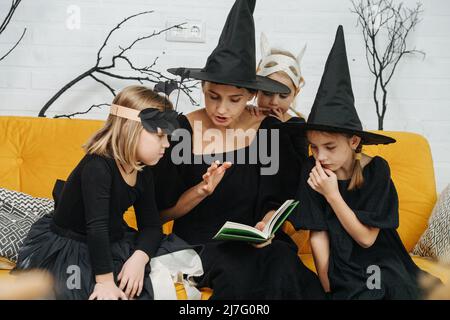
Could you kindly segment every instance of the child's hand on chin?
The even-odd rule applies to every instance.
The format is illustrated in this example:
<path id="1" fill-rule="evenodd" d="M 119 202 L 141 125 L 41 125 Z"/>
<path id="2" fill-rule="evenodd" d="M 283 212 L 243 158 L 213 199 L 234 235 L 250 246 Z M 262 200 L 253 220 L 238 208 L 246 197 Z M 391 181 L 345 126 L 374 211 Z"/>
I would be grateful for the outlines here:
<path id="1" fill-rule="evenodd" d="M 307 182 L 312 189 L 318 192 L 326 198 L 328 198 L 336 195 L 340 193 L 339 192 L 337 181 L 337 177 L 335 173 L 329 169 L 323 168 L 318 160 L 316 160 L 316 165 L 311 171 Z"/>
<path id="2" fill-rule="evenodd" d="M 271 108 L 269 107 L 260 107 L 252 105 L 248 105 L 247 104 L 246 109 L 252 116 L 258 117 L 268 115 L 271 113 Z"/>

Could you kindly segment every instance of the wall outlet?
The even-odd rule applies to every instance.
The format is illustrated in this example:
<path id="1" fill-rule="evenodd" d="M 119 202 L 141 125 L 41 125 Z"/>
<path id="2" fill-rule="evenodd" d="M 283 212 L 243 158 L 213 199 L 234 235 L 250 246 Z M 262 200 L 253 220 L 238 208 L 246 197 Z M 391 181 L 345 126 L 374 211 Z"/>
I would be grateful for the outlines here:
<path id="1" fill-rule="evenodd" d="M 168 30 L 166 33 L 166 40 L 174 42 L 205 42 L 205 24 L 202 20 L 171 19 L 166 22 L 166 28 L 185 22 L 182 26 Z"/>

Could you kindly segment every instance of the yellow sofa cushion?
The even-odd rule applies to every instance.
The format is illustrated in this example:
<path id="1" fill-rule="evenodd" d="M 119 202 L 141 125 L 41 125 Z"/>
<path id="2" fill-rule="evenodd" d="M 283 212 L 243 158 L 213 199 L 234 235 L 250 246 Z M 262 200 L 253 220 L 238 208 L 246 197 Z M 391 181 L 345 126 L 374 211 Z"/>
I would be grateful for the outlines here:
<path id="1" fill-rule="evenodd" d="M 52 198 L 52 190 L 56 179 L 66 180 L 68 176 L 84 155 L 82 146 L 94 132 L 103 126 L 104 122 L 95 120 L 63 119 L 54 119 L 30 117 L 0 117 L 0 187 L 23 192 L 36 197 Z M 125 215 L 125 219 L 130 226 L 136 228 L 136 221 L 132 208 Z"/>
<path id="2" fill-rule="evenodd" d="M 9 272 L 11 272 L 7 269 L 0 269 L 0 281 L 2 277 L 4 277 L 9 276 Z"/>
<path id="3" fill-rule="evenodd" d="M 54 119 L 30 117 L 16 117 L 0 116 L 0 187 L 24 192 L 34 196 L 51 198 L 51 192 L 56 178 L 65 180 L 84 154 L 81 146 L 86 142 L 91 135 L 103 125 L 103 121 L 75 119 Z M 379 155 L 386 159 L 390 165 L 393 179 L 397 189 L 400 201 L 400 223 L 399 234 L 406 248 L 410 251 L 416 243 L 426 227 L 427 221 L 436 200 L 435 179 L 430 149 L 427 140 L 418 134 L 400 132 L 381 132 L 398 140 L 393 145 L 369 146 L 363 150 L 370 155 Z M 284 225 L 285 229 L 297 243 L 302 254 L 310 253 L 307 231 L 296 232 L 290 225 Z M 125 214 L 125 219 L 130 226 L 136 227 L 136 222 L 132 208 Z M 169 233 L 171 229 L 170 223 L 163 226 L 165 233 Z"/>
<path id="4" fill-rule="evenodd" d="M 178 300 L 187 300 L 187 297 L 186 292 L 183 285 L 181 284 L 176 284 L 175 287 Z M 10 277 L 14 277 L 13 276 L 9 274 L 9 270 L 4 269 L 0 269 L 0 281 L 5 280 Z M 207 300 L 211 296 L 212 292 L 213 291 L 207 288 L 205 288 L 201 290 L 202 294 L 202 300 Z"/>
<path id="5" fill-rule="evenodd" d="M 40 118 L 26 117 L 0 117 L 0 179 L 2 187 L 20 191 L 39 197 L 51 198 L 51 193 L 56 179 L 67 179 L 68 175 L 82 158 L 84 153 L 81 147 L 93 133 L 103 125 L 103 121 Z"/>
<path id="6" fill-rule="evenodd" d="M 418 134 L 402 132 L 379 132 L 397 139 L 397 143 L 390 145 L 383 145 L 366 147 L 363 151 L 372 156 L 379 155 L 386 159 L 390 165 L 392 178 L 397 190 L 399 198 L 399 208 L 400 226 L 398 230 L 400 236 L 407 250 L 411 251 L 427 227 L 427 222 L 437 199 L 433 162 L 429 145 L 426 139 L 422 136 Z"/>
<path id="7" fill-rule="evenodd" d="M 54 119 L 30 117 L 6 117 L 0 116 L 0 187 L 23 192 L 36 197 L 52 198 L 52 190 L 56 179 L 66 180 L 70 173 L 84 155 L 82 146 L 94 132 L 102 127 L 105 122 L 94 120 L 66 119 Z M 125 214 L 124 219 L 131 227 L 136 228 L 136 219 L 132 207 Z M 186 295 L 182 285 L 176 284 L 178 299 L 185 299 Z M 167 234 L 171 232 L 172 222 L 163 225 L 163 232 Z M 206 299 L 212 294 L 208 288 L 202 291 L 202 298 Z M 8 270 L 1 270 L 5 265 L 0 265 L 0 276 L 8 276 Z"/>
<path id="8" fill-rule="evenodd" d="M 25 117 L 0 117 L 0 175 L 1 187 L 24 192 L 34 196 L 51 198 L 51 192 L 56 179 L 65 179 L 84 154 L 81 147 L 95 131 L 103 125 L 103 121 L 73 119 L 56 119 Z M 393 179 L 399 195 L 400 203 L 400 224 L 399 233 L 406 248 L 410 251 L 416 243 L 426 227 L 427 221 L 436 200 L 436 195 L 434 173 L 430 149 L 427 140 L 418 134 L 400 132 L 382 132 L 396 139 L 397 143 L 391 145 L 369 146 L 363 150 L 370 155 L 379 155 L 386 159 L 390 165 Z M 135 228 L 136 222 L 131 209 L 126 215 L 126 221 Z M 302 253 L 309 253 L 310 249 L 302 244 Z"/>

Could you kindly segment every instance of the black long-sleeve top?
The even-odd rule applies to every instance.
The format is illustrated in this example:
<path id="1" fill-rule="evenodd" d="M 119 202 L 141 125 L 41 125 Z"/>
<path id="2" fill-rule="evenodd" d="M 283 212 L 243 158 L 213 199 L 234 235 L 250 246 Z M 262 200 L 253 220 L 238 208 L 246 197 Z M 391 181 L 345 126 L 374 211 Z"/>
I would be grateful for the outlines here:
<path id="1" fill-rule="evenodd" d="M 138 230 L 135 249 L 144 251 L 150 257 L 154 256 L 162 238 L 162 231 L 159 216 L 154 197 L 154 189 L 153 176 L 142 172 L 138 172 L 135 186 L 128 185 L 123 178 L 114 159 L 97 155 L 86 155 L 68 177 L 54 213 L 54 222 L 57 226 L 86 236 L 86 240 L 89 250 L 92 265 L 95 275 L 113 272 L 113 262 L 110 247 L 110 243 L 121 239 L 127 227 L 122 215 L 133 204 L 136 215 Z"/>

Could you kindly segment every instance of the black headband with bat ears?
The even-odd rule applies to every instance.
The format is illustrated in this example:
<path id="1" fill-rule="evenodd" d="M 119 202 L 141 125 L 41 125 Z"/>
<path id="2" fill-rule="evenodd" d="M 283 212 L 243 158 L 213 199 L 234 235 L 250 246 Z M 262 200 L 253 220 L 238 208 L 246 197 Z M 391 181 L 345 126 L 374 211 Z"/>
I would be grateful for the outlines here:
<path id="1" fill-rule="evenodd" d="M 170 135 L 175 130 L 179 128 L 179 124 L 177 119 L 179 115 L 179 113 L 173 110 L 169 110 L 161 111 L 155 108 L 146 108 L 141 111 L 138 115 L 144 128 L 145 129 L 150 132 L 157 133 L 159 128 L 166 134 Z"/>

